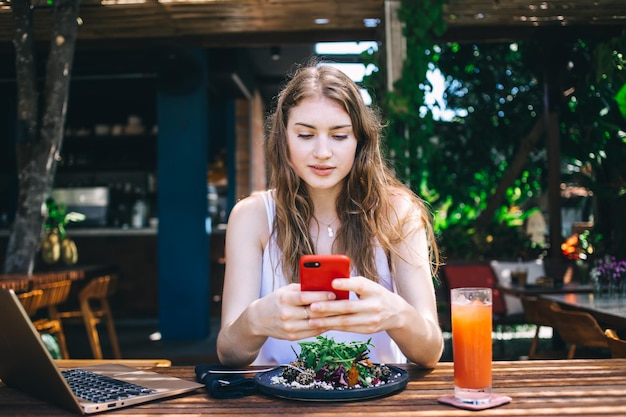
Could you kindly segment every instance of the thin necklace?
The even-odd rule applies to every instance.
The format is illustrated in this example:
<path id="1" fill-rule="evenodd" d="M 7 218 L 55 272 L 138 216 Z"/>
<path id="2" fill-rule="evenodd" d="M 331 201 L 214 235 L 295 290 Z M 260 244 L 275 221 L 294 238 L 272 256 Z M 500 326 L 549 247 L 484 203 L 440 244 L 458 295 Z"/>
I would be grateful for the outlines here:
<path id="1" fill-rule="evenodd" d="M 334 236 L 334 231 L 332 227 L 332 225 L 338 218 L 339 217 L 335 217 L 330 223 L 323 222 L 320 220 L 315 216 L 313 216 L 317 221 L 327 226 L 327 233 L 329 238 L 335 237 Z"/>

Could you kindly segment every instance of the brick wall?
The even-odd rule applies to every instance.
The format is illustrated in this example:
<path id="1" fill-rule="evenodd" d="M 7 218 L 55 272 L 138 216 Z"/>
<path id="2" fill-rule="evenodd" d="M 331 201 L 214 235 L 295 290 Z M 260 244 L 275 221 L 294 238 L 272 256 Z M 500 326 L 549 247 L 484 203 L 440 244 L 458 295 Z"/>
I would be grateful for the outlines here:
<path id="1" fill-rule="evenodd" d="M 262 99 L 256 91 L 251 100 L 243 99 L 237 99 L 236 104 L 236 184 L 235 194 L 236 200 L 249 196 L 253 191 L 263 190 L 267 188 L 266 162 L 263 149 L 264 129 L 264 108 Z"/>

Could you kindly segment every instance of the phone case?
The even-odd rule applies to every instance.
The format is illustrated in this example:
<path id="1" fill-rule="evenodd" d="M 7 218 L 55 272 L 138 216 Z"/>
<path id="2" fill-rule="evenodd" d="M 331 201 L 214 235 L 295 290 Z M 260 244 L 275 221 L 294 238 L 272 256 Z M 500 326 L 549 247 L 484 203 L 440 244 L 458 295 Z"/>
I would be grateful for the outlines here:
<path id="1" fill-rule="evenodd" d="M 350 259 L 344 255 L 305 255 L 300 258 L 299 268 L 300 272 L 301 291 L 331 291 L 335 293 L 338 299 L 349 299 L 349 291 L 340 291 L 332 289 L 331 283 L 333 279 L 338 278 L 350 277 Z"/>

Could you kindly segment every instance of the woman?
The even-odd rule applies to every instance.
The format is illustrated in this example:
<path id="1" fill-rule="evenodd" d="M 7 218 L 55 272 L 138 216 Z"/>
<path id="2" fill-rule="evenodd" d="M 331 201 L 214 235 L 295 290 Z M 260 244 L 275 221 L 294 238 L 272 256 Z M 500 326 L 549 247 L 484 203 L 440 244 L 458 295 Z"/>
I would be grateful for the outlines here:
<path id="1" fill-rule="evenodd" d="M 374 112 L 364 104 L 357 85 L 342 72 L 329 65 L 303 67 L 297 70 L 277 98 L 276 108 L 269 121 L 266 154 L 271 166 L 270 190 L 252 195 L 238 202 L 230 214 L 226 238 L 226 263 L 221 328 L 217 342 L 218 357 L 223 364 L 235 367 L 257 364 L 289 363 L 295 359 L 299 340 L 323 334 L 338 341 L 372 341 L 371 360 L 376 363 L 401 363 L 408 360 L 425 367 L 434 367 L 441 357 L 443 340 L 438 322 L 432 273 L 438 259 L 429 213 L 423 202 L 396 179 L 384 163 L 380 148 L 381 123 Z M 302 254 L 346 254 L 351 259 L 352 277 L 333 280 L 333 289 L 350 291 L 350 300 L 336 300 L 332 292 L 299 290 L 298 261 Z"/>

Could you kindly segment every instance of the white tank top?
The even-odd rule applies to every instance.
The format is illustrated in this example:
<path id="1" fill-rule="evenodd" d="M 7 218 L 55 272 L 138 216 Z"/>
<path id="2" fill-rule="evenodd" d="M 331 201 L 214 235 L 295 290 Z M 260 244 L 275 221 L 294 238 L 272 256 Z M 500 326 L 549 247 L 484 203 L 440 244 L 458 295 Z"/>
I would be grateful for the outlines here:
<path id="1" fill-rule="evenodd" d="M 270 231 L 270 237 L 263 254 L 263 266 L 260 298 L 287 284 L 279 262 L 281 252 L 272 233 L 275 215 L 275 202 L 271 190 L 260 193 L 265 203 Z M 365 342 L 371 339 L 371 344 L 369 358 L 374 363 L 384 363 L 389 364 L 406 362 L 406 358 L 394 342 L 385 331 L 372 334 L 366 334 L 336 331 L 328 331 L 322 335 L 333 339 L 338 342 L 348 342 L 360 341 Z M 296 359 L 296 355 L 301 351 L 298 341 L 292 341 L 270 338 L 266 340 L 253 364 L 258 365 L 268 365 L 288 363 Z M 380 284 L 391 292 L 395 290 L 385 254 L 381 247 L 377 247 L 375 252 L 377 269 L 381 280 Z M 351 293 L 350 298 L 356 298 L 355 294 Z M 303 340 L 315 340 L 313 338 Z"/>

